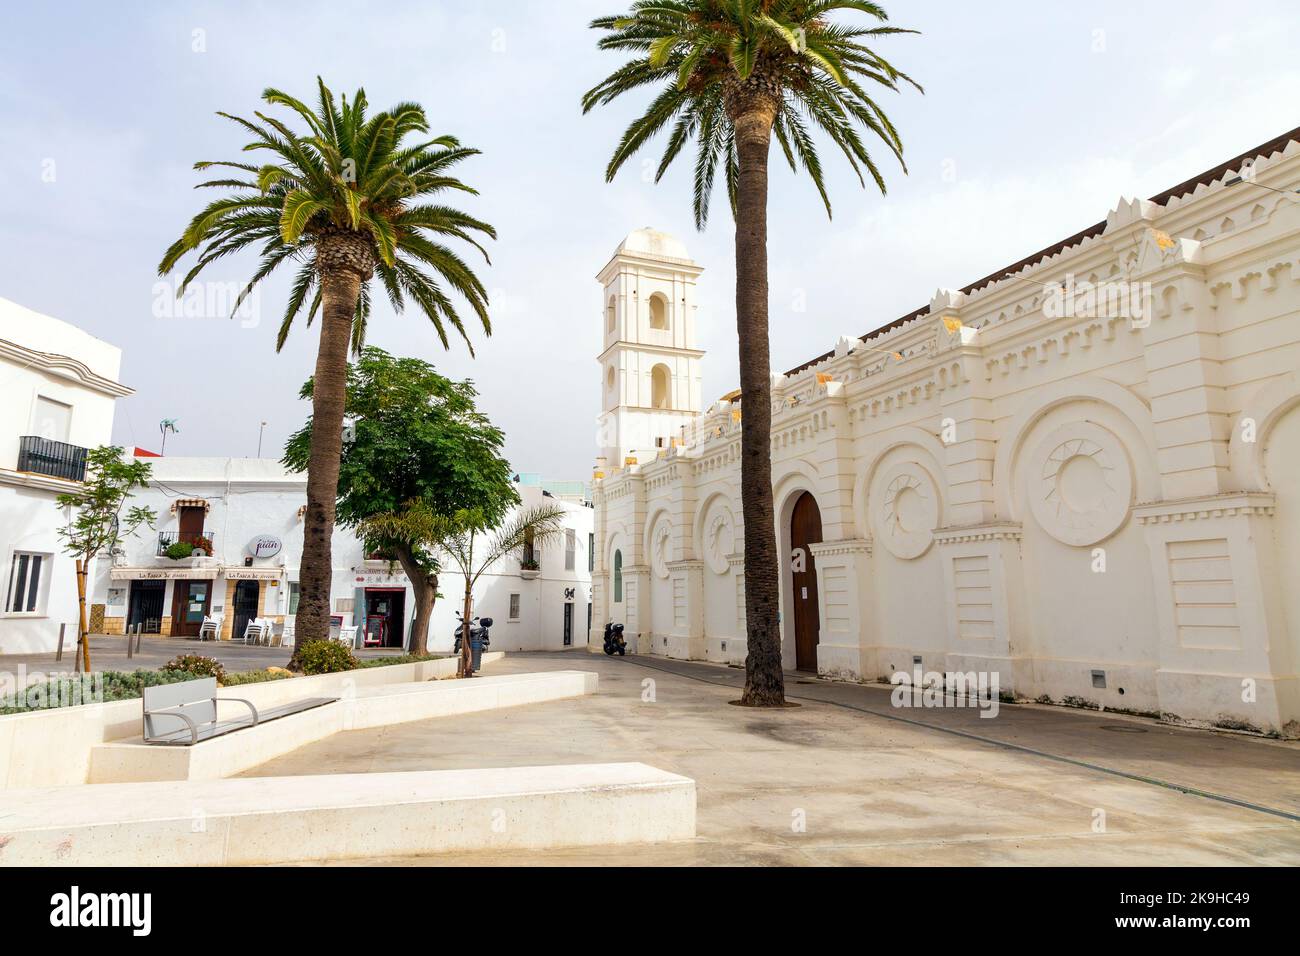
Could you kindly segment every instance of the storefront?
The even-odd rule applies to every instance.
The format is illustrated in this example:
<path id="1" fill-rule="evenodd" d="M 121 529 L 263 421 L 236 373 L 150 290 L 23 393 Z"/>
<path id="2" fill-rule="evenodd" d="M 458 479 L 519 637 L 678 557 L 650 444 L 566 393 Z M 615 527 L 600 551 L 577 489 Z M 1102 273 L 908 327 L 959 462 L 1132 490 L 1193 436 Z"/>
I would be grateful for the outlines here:
<path id="1" fill-rule="evenodd" d="M 110 570 L 111 587 L 104 622 L 105 633 L 119 634 L 139 627 L 143 633 L 165 636 L 196 636 L 205 616 L 211 613 L 213 596 L 220 569 L 215 567 L 185 568 L 119 568 Z"/>

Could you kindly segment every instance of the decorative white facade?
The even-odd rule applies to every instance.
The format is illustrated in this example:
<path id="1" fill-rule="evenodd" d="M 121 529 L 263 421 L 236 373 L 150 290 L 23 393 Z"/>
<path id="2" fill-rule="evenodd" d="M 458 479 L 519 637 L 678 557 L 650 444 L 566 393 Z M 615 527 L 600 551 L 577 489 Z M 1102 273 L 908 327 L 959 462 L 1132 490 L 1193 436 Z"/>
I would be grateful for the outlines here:
<path id="1" fill-rule="evenodd" d="M 64 552 L 57 530 L 66 525 L 68 515 L 55 504 L 58 494 L 74 491 L 84 474 L 85 450 L 110 443 L 116 399 L 134 393 L 118 382 L 122 351 L 72 325 L 0 299 L 0 589 L 0 654 L 48 652 L 56 648 L 61 626 L 66 625 L 68 650 L 77 639 L 78 604 L 74 560 Z"/>
<path id="2" fill-rule="evenodd" d="M 960 291 L 939 290 L 927 306 L 862 338 L 842 338 L 832 351 L 773 381 L 772 452 L 778 550 L 792 559 L 782 579 L 783 655 L 794 666 L 799 628 L 811 626 L 817 672 L 850 680 L 887 680 L 895 671 L 998 671 L 1003 693 L 1295 736 L 1300 732 L 1300 589 L 1292 580 L 1300 569 L 1300 166 L 1300 129 L 1148 201 L 1122 199 L 1099 225 Z M 597 554 L 594 627 L 620 620 L 639 653 L 738 663 L 745 658 L 738 409 L 724 400 L 692 420 L 681 443 L 625 469 L 612 459 L 595 491 Z M 804 494 L 815 499 L 821 532 L 795 554 L 790 517 Z M 815 571 L 815 587 L 794 586 L 797 561 Z"/>
<path id="3" fill-rule="evenodd" d="M 269 618 L 277 625 L 294 618 L 303 540 L 302 517 L 306 502 L 306 477 L 272 460 L 212 458 L 152 458 L 152 486 L 132 500 L 156 511 L 156 525 L 124 540 L 120 553 L 99 565 L 94 591 L 95 617 L 104 633 L 118 634 L 140 623 L 146 632 L 175 637 L 195 637 L 205 614 L 223 616 L 223 639 L 242 637 L 242 623 L 250 616 Z M 473 614 L 495 618 L 491 636 L 493 650 L 554 650 L 585 645 L 590 601 L 590 538 L 594 511 L 583 503 L 544 496 L 542 487 L 518 486 L 523 506 L 536 507 L 545 501 L 565 510 L 561 539 L 537 549 L 539 571 L 522 570 L 517 556 L 502 561 L 478 580 Z M 408 644 L 415 605 L 413 592 L 399 564 L 368 558 L 359 539 L 341 527 L 334 534 L 331 611 L 341 625 L 357 625 L 361 635 L 381 616 L 388 631 L 382 640 L 397 653 Z M 464 587 L 462 577 L 449 571 L 441 576 L 429 634 L 430 651 L 450 651 Z M 160 553 L 178 538 L 212 554 L 174 559 Z"/>

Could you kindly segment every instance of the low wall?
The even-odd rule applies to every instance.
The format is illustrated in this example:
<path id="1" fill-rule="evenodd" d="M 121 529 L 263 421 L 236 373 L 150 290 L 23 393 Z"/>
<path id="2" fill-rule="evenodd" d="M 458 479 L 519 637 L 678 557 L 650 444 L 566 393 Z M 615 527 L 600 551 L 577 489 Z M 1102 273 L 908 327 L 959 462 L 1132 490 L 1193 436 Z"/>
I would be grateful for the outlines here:
<path id="1" fill-rule="evenodd" d="M 59 866 L 246 865 L 420 855 L 450 851 L 628 844 L 687 840 L 695 837 L 696 797 L 694 780 L 638 763 L 624 763 L 221 780 L 217 781 L 107 784 L 95 787 L 99 800 L 87 800 L 84 788 L 56 788 L 0 793 L 3 845 L 0 866 Z"/>
<path id="2" fill-rule="evenodd" d="M 0 717 L 0 789 L 65 786 L 88 783 L 92 749 L 95 745 L 140 735 L 142 727 L 142 700 L 131 700 L 53 709 Z M 454 657 L 420 662 L 223 688 L 218 696 L 248 699 L 260 708 L 268 708 L 306 697 L 351 697 L 362 687 L 454 677 L 457 665 Z M 482 655 L 485 665 L 504 657 L 499 651 Z"/>

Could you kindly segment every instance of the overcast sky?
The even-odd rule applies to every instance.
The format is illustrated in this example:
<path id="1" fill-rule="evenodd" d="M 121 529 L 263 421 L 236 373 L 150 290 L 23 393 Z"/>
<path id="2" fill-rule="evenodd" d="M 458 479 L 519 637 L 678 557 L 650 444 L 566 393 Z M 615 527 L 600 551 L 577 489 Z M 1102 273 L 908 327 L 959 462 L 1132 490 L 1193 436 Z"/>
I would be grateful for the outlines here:
<path id="1" fill-rule="evenodd" d="M 600 292 L 593 278 L 626 232 L 647 224 L 677 234 L 704 268 L 699 299 L 706 396 L 722 395 L 736 383 L 731 220 L 723 202 L 703 235 L 691 226 L 689 164 L 654 186 L 634 161 L 612 186 L 602 180 L 608 153 L 644 98 L 581 116 L 580 95 L 621 61 L 595 49 L 589 19 L 625 9 L 613 0 L 191 3 L 159 2 L 13 4 L 7 7 L 0 45 L 0 295 L 75 324 L 124 348 L 122 380 L 137 392 L 117 405 L 115 442 L 157 448 L 159 420 L 177 418 L 181 433 L 167 440 L 171 454 L 252 456 L 264 418 L 269 457 L 309 413 L 296 392 L 313 366 L 317 331 L 298 327 L 279 356 L 273 346 L 289 276 L 263 286 L 259 323 L 154 316 L 155 264 L 210 192 L 194 192 L 196 159 L 239 159 L 245 136 L 213 111 L 251 114 L 268 85 L 312 98 L 318 72 L 338 92 L 363 86 L 376 108 L 407 99 L 424 103 L 434 127 L 484 151 L 459 171 L 482 195 L 463 204 L 500 230 L 484 280 L 492 292 L 495 333 L 472 360 L 460 344 L 444 353 L 427 321 L 376 305 L 369 341 L 394 353 L 423 356 L 449 375 L 475 379 L 486 411 L 506 432 L 513 467 L 557 478 L 589 476 L 599 407 Z M 882 97 L 905 142 L 909 176 L 878 149 L 890 185 L 888 198 L 861 189 L 846 166 L 823 148 L 836 215 L 828 224 L 811 184 L 773 163 L 770 227 L 773 363 L 783 370 L 926 303 L 936 288 L 962 286 L 1101 219 L 1121 195 L 1149 196 L 1300 124 L 1295 3 L 1012 3 L 917 0 L 885 4 L 896 22 L 922 34 L 887 38 L 879 48 L 927 89 Z M 231 283 L 247 276 L 253 260 L 231 258 L 206 275 Z"/>

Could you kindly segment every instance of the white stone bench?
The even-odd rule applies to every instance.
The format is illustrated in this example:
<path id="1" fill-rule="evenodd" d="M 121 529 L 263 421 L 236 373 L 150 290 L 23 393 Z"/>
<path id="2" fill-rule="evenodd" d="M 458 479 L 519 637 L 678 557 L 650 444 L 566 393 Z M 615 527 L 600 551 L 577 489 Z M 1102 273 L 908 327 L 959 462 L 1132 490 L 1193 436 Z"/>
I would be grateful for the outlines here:
<path id="1" fill-rule="evenodd" d="M 247 865 L 423 855 L 449 851 L 633 844 L 686 840 L 695 837 L 696 794 L 694 780 L 638 763 L 557 766 L 98 785 L 0 792 L 0 866 L 50 866 Z"/>
<path id="2" fill-rule="evenodd" d="M 176 780 L 212 780 L 234 775 L 337 733 L 593 694 L 598 689 L 598 676 L 593 672 L 557 671 L 455 680 L 416 682 L 371 686 L 344 686 L 342 699 L 184 747 L 163 747 L 146 744 L 141 736 L 93 745 L 91 752 L 89 784 Z M 292 701 L 282 701 L 278 706 L 292 706 Z"/>

